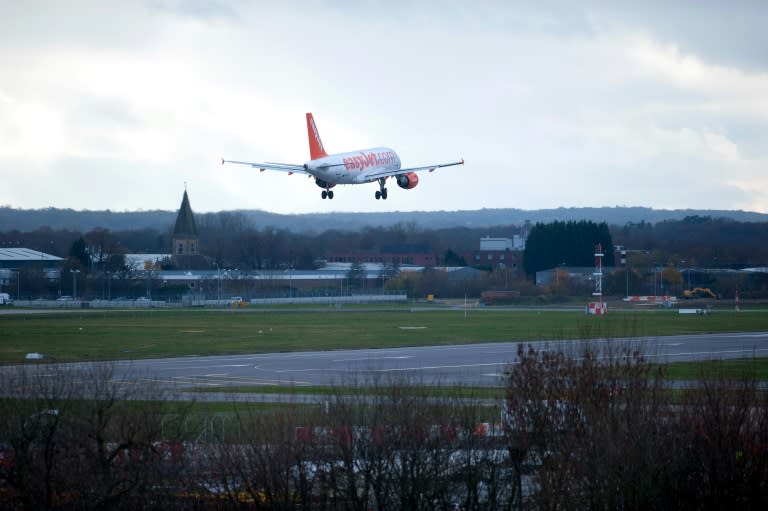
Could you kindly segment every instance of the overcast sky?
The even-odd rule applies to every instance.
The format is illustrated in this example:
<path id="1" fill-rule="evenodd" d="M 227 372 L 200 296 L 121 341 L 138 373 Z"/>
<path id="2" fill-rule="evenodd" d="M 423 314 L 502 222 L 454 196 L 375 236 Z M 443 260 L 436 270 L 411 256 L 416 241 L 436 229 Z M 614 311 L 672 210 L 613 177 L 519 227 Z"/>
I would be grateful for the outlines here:
<path id="1" fill-rule="evenodd" d="M 258 208 L 281 213 L 328 211 L 445 210 L 512 207 L 525 209 L 614 205 L 768 211 L 768 3 L 760 0 L 627 2 L 525 1 L 518 2 L 278 1 L 0 1 L 0 204 L 13 207 L 136 210 L 178 208 L 185 185 L 195 212 Z M 376 184 L 336 187 L 333 201 L 320 199 L 321 189 L 306 177 L 220 164 L 220 158 L 301 163 L 309 158 L 304 112 L 312 111 L 327 151 L 340 152 L 380 145 L 395 148 L 406 167 L 465 158 L 467 165 L 421 174 L 418 188 L 403 191 L 391 182 L 388 201 L 375 201 Z"/>

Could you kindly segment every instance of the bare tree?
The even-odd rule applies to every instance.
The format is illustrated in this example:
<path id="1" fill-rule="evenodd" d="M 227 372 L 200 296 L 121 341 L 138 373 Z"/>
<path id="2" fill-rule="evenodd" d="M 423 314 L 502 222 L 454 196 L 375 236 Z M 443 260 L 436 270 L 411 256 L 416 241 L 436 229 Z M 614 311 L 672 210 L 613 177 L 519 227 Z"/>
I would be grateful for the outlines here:
<path id="1" fill-rule="evenodd" d="M 768 501 L 766 483 L 768 472 L 768 434 L 765 396 L 759 393 L 754 378 L 747 378 L 735 383 L 720 378 L 704 379 L 683 397 L 683 404 L 673 403 L 662 369 L 647 361 L 638 345 L 605 341 L 600 343 L 587 343 L 570 353 L 559 347 L 549 348 L 519 347 L 517 364 L 508 368 L 505 425 L 511 452 L 521 453 L 517 458 L 531 460 L 533 475 L 527 498 L 519 502 L 518 508 L 573 509 L 720 509 L 736 504 L 746 509 L 763 509 Z"/>
<path id="2" fill-rule="evenodd" d="M 64 365 L 22 366 L 0 370 L 3 389 L 12 389 L 13 395 L 1 398 L 3 458 L 10 460 L 0 466 L 0 481 L 11 487 L 10 501 L 21 503 L 26 509 L 47 509 L 58 507 L 109 509 L 129 509 L 145 507 L 151 502 L 159 502 L 164 489 L 179 483 L 170 481 L 170 476 L 176 473 L 181 459 L 171 454 L 162 432 L 162 393 L 154 384 L 143 385 L 115 379 L 112 364 L 98 364 L 86 368 Z"/>
<path id="3" fill-rule="evenodd" d="M 74 392 L 74 383 L 71 371 L 61 366 L 19 366 L 4 368 L 0 373 L 0 389 L 4 389 L 4 394 L 0 400 L 0 445 L 3 450 L 3 462 L 0 466 L 0 480 L 11 489 L 10 493 L 0 493 L 0 499 L 8 499 L 12 502 L 20 502 L 25 509 L 47 509 L 60 504 L 60 497 L 66 486 L 64 479 L 66 459 L 66 443 L 65 422 Z M 0 500 L 1 505 L 11 504 Z"/>
<path id="4" fill-rule="evenodd" d="M 701 374 L 698 387 L 686 391 L 678 426 L 681 436 L 676 441 L 674 472 L 670 474 L 670 489 L 666 497 L 683 505 L 703 509 L 722 509 L 726 507 L 746 509 L 765 509 L 768 505 L 768 395 L 759 387 L 753 366 L 737 378 L 726 376 L 721 361 L 715 369 Z"/>

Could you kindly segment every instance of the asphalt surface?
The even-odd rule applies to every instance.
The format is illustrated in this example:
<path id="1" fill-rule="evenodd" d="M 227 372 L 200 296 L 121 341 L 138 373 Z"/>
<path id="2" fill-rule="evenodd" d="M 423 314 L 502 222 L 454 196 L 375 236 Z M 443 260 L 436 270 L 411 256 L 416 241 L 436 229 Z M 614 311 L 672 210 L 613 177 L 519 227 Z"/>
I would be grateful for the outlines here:
<path id="1" fill-rule="evenodd" d="M 116 363 L 116 378 L 148 378 L 183 389 L 187 388 L 241 386 L 255 387 L 284 386 L 337 385 L 344 386 L 373 381 L 426 384 L 500 385 L 505 367 L 515 361 L 519 343 L 508 342 L 388 349 L 372 349 L 192 357 L 141 360 Z M 768 332 L 684 335 L 625 341 L 636 344 L 647 356 L 663 362 L 739 358 L 748 358 L 752 356 L 768 356 Z M 560 347 L 577 352 L 584 341 L 543 341 L 538 343 L 552 348 Z M 624 342 L 620 339 L 611 341 L 619 344 Z M 609 341 L 592 341 L 603 344 Z"/>

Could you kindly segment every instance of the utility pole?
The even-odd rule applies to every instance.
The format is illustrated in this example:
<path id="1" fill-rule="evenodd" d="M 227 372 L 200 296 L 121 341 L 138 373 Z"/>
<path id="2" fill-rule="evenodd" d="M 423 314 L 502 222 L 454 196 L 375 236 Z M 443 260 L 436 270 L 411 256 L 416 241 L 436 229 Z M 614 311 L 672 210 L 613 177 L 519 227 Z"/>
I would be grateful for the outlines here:
<path id="1" fill-rule="evenodd" d="M 79 269 L 70 269 L 70 273 L 74 274 L 73 275 L 73 300 L 77 300 L 77 274 L 81 273 Z"/>

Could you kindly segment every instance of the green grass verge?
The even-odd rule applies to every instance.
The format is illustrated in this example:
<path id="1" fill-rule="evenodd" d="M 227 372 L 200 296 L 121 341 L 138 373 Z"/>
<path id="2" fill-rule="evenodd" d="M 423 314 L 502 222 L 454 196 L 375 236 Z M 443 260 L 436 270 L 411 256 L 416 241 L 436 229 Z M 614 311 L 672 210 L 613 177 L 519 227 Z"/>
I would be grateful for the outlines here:
<path id="1" fill-rule="evenodd" d="M 667 378 L 671 380 L 682 380 L 691 381 L 705 378 L 726 379 L 745 379 L 753 377 L 758 380 L 768 380 L 768 356 L 759 358 L 684 362 L 671 363 L 667 365 Z"/>
<path id="2" fill-rule="evenodd" d="M 224 393 L 300 395 L 305 394 L 334 396 L 343 395 L 390 395 L 394 392 L 401 394 L 434 397 L 448 397 L 489 399 L 504 398 L 504 391 L 503 387 L 466 387 L 448 386 L 394 387 L 373 387 L 293 386 L 223 386 L 221 387 L 201 387 L 193 391 L 203 393 Z"/>
<path id="3" fill-rule="evenodd" d="M 154 310 L 118 312 L 81 312 L 0 316 L 0 363 L 21 363 L 26 353 L 40 352 L 49 360 L 70 361 L 133 359 L 196 355 L 233 354 L 339 349 L 380 348 L 486 342 L 653 336 L 694 333 L 768 330 L 768 314 L 720 312 L 706 316 L 679 315 L 671 311 L 618 312 L 604 317 L 587 316 L 580 312 L 544 311 L 472 310 L 466 318 L 463 310 L 434 310 L 411 312 L 400 309 L 376 311 L 339 311 L 331 309 L 327 312 L 307 311 L 246 311 Z"/>
<path id="4" fill-rule="evenodd" d="M 191 417 L 198 416 L 224 416 L 241 414 L 273 412 L 298 409 L 320 409 L 320 405 L 312 403 L 279 403 L 226 400 L 222 401 L 177 401 L 171 399 L 163 401 L 139 400 L 129 400 L 119 401 L 115 406 L 113 413 L 139 412 L 146 409 L 151 409 L 155 412 L 163 415 Z M 0 411 L 7 410 L 16 410 L 26 408 L 41 410 L 51 408 L 53 402 L 26 398 L 9 397 L 0 399 Z M 93 403 L 88 400 L 75 400 L 66 400 L 68 410 L 80 415 L 84 409 Z M 55 399 L 52 406 L 56 408 Z"/>

